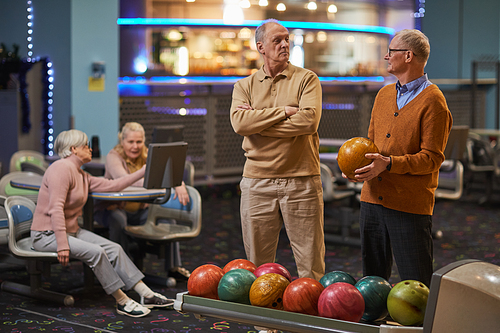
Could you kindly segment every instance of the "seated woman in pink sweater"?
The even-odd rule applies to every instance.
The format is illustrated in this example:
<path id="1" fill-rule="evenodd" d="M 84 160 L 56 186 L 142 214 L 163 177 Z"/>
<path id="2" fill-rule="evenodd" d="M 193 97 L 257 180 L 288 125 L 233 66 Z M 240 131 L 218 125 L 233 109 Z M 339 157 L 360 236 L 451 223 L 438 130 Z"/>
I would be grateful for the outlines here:
<path id="1" fill-rule="evenodd" d="M 142 280 L 145 276 L 137 268 L 125 253 L 120 245 L 100 236 L 79 227 L 77 219 L 82 213 L 82 209 L 88 198 L 89 191 L 121 191 L 144 176 L 145 167 L 125 177 L 115 180 L 110 180 L 92 176 L 81 169 L 82 165 L 91 161 L 91 150 L 88 145 L 88 138 L 86 134 L 77 130 L 68 130 L 60 133 L 56 139 L 54 147 L 61 159 L 53 163 L 45 172 L 40 190 L 31 228 L 31 237 L 34 249 L 38 251 L 57 252 L 59 262 L 65 267 L 68 263 L 70 258 L 80 260 L 91 268 L 107 294 L 113 295 L 117 302 L 117 313 L 133 317 L 142 317 L 150 313 L 150 308 L 171 306 L 173 301 L 158 293 L 152 291 Z M 121 289 L 127 290 L 134 289 L 141 297 L 140 304 L 130 298 Z"/>
<path id="2" fill-rule="evenodd" d="M 118 135 L 119 142 L 108 154 L 106 158 L 105 171 L 104 178 L 111 179 L 119 179 L 132 173 L 142 168 L 146 163 L 148 150 L 145 144 L 145 132 L 143 126 L 136 122 L 127 122 Z M 109 229 L 109 239 L 120 244 L 129 256 L 133 257 L 134 244 L 125 232 L 126 225 L 143 225 L 147 220 L 148 211 L 147 204 L 127 201 L 128 202 L 104 201 L 96 201 L 94 217 L 96 221 Z M 169 254 L 171 265 L 168 271 L 168 276 L 172 277 L 178 280 L 186 280 L 190 277 L 190 272 L 182 266 L 180 254 L 180 246 L 178 242 L 170 243 Z M 181 186 L 175 187 L 175 192 L 174 199 L 178 198 L 179 202 L 183 205 L 189 204 L 189 196 L 184 181 Z M 131 185 L 143 187 L 144 179 L 142 178 Z"/>

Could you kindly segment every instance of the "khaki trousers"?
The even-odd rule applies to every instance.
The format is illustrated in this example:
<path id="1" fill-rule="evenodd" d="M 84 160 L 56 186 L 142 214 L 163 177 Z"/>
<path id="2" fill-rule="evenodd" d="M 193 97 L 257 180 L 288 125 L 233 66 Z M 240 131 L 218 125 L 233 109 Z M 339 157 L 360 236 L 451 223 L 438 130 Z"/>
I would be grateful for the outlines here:
<path id="1" fill-rule="evenodd" d="M 275 261 L 280 231 L 284 224 L 294 256 L 299 277 L 309 277 L 318 280 L 324 275 L 325 270 L 324 215 L 322 187 L 320 176 L 270 179 L 257 179 L 243 178 L 240 183 L 241 195 L 240 212 L 243 238 L 247 259 L 251 261 L 258 266 L 262 264 Z"/>

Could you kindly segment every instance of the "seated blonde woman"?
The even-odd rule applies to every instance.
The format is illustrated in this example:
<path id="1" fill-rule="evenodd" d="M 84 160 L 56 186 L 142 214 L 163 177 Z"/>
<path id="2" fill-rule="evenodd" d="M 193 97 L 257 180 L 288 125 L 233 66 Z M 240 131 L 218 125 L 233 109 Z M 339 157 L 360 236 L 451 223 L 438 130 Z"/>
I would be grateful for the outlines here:
<path id="1" fill-rule="evenodd" d="M 81 169 L 82 165 L 91 161 L 92 157 L 87 135 L 79 130 L 62 131 L 56 138 L 54 148 L 61 159 L 50 165 L 44 174 L 40 190 L 31 228 L 31 237 L 34 249 L 38 251 L 57 252 L 59 262 L 65 267 L 68 263 L 70 258 L 80 260 L 91 268 L 107 294 L 112 295 L 116 300 L 118 314 L 134 317 L 143 317 L 150 313 L 150 308 L 171 306 L 173 301 L 158 293 L 152 291 L 147 285 L 142 282 L 144 275 L 134 264 L 126 254 L 120 245 L 85 229 L 79 227 L 77 218 L 82 215 L 82 209 L 87 201 L 89 191 L 121 191 L 143 177 L 145 171 L 144 167 L 124 177 L 115 180 L 111 180 L 92 176 Z M 140 304 L 123 293 L 122 288 L 126 290 L 134 289 L 140 296 Z"/>
<path id="2" fill-rule="evenodd" d="M 145 131 L 141 124 L 134 122 L 129 122 L 124 125 L 118 136 L 119 142 L 108 154 L 106 158 L 105 171 L 104 177 L 108 179 L 119 179 L 143 168 L 147 160 L 147 149 L 145 143 Z M 125 232 L 126 225 L 141 225 L 146 222 L 148 213 L 147 204 L 134 202 L 120 202 L 98 201 L 96 205 L 94 218 L 98 223 L 109 228 L 109 238 L 114 241 L 122 245 L 127 254 L 132 257 L 135 244 Z M 170 244 L 170 257 L 173 258 L 172 266 L 167 273 L 169 276 L 179 280 L 186 280 L 190 277 L 190 272 L 182 267 L 180 255 L 180 247 L 178 242 Z M 182 185 L 175 188 L 175 193 L 174 198 L 178 198 L 181 204 L 186 205 L 189 201 L 189 197 L 184 182 Z M 135 186 L 143 186 L 144 179 L 142 178 L 131 184 Z"/>

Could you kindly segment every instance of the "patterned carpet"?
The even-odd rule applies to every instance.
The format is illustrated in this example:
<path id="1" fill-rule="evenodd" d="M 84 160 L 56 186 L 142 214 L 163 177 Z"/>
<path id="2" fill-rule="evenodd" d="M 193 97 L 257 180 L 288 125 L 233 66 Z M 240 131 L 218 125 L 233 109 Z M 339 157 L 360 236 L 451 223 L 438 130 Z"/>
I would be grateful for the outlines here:
<path id="1" fill-rule="evenodd" d="M 44 286 L 52 290 L 73 294 L 76 306 L 66 307 L 5 292 L 0 292 L 0 332 L 35 332 L 40 331 L 63 332 L 188 332 L 256 332 L 252 326 L 210 318 L 196 318 L 192 313 L 182 314 L 172 310 L 154 310 L 146 318 L 132 318 L 116 315 L 114 298 L 106 295 L 97 283 L 91 291 L 83 290 L 82 263 L 71 263 L 71 267 L 63 268 L 57 264 L 52 266 L 51 278 L 44 282 Z M 483 191 L 476 189 L 468 192 L 458 201 L 439 200 L 436 204 L 433 221 L 435 230 L 442 230 L 443 238 L 434 241 L 435 269 L 462 259 L 478 259 L 500 266 L 500 211 L 497 206 L 500 200 L 496 193 L 486 205 L 477 205 Z M 213 263 L 222 267 L 232 259 L 245 257 L 243 248 L 239 218 L 239 197 L 235 186 L 199 187 L 203 200 L 203 233 L 196 239 L 182 243 L 181 248 L 184 266 L 191 271 L 204 263 Z M 340 270 L 348 272 L 358 280 L 361 276 L 360 250 L 354 247 L 327 243 L 326 265 L 327 271 Z M 15 281 L 28 284 L 29 279 L 23 266 L 1 263 L 0 281 Z M 292 252 L 283 232 L 276 260 L 289 270 L 293 276 L 297 275 Z M 187 290 L 187 283 L 179 283 L 174 289 L 150 284 L 154 290 L 173 298 L 176 294 Z M 149 256 L 145 262 L 145 271 L 162 276 L 163 262 Z M 325 229 L 329 232 L 338 232 L 336 218 L 326 218 Z M 390 282 L 394 284 L 399 281 L 395 268 Z M 335 214 L 340 203 L 328 208 Z M 127 292 L 133 299 L 140 299 L 135 292 Z M 351 234 L 356 237 L 355 225 Z M 0 247 L 0 254 L 8 250 Z"/>

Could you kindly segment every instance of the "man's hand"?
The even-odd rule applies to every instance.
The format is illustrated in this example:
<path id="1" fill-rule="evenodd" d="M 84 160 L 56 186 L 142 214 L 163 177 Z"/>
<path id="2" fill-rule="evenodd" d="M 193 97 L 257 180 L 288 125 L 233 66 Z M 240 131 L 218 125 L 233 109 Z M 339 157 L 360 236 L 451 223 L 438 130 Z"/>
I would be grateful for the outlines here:
<path id="1" fill-rule="evenodd" d="M 359 168 L 355 170 L 355 181 L 360 182 L 368 181 L 376 177 L 381 173 L 386 170 L 391 160 L 390 157 L 386 157 L 378 153 L 365 153 L 365 158 L 373 160 L 373 162 L 363 167 Z"/>
<path id="2" fill-rule="evenodd" d="M 288 118 L 293 115 L 297 113 L 299 109 L 298 107 L 286 106 L 285 107 L 285 112 L 286 118 Z"/>
<path id="3" fill-rule="evenodd" d="M 69 262 L 69 256 L 70 250 L 62 250 L 57 252 L 58 254 L 58 260 L 62 266 L 67 266 Z"/>
<path id="4" fill-rule="evenodd" d="M 248 104 L 246 103 L 242 105 L 238 105 L 237 108 L 237 109 L 246 110 L 250 110 L 254 109 Z"/>

